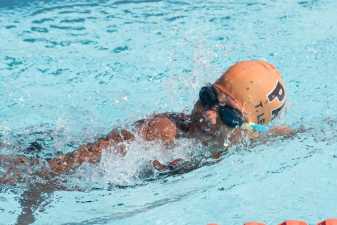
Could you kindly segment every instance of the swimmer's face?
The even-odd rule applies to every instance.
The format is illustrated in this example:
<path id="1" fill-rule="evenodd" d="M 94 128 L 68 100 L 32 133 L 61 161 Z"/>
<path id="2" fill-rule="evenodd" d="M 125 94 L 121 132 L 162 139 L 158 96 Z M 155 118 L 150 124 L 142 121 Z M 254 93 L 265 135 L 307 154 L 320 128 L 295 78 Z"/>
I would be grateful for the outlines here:
<path id="1" fill-rule="evenodd" d="M 199 99 L 195 105 L 192 113 L 192 117 L 195 121 L 196 118 L 199 122 L 207 122 L 208 125 L 214 126 L 225 125 L 231 128 L 241 126 L 244 120 L 242 116 L 240 106 L 236 100 L 223 92 L 214 85 L 209 85 L 201 88 L 199 95 Z"/>

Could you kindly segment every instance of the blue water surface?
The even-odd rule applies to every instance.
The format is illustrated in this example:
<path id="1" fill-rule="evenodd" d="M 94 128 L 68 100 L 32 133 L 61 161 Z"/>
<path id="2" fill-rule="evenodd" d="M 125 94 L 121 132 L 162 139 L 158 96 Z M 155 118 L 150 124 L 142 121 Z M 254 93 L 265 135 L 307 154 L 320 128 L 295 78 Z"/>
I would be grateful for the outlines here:
<path id="1" fill-rule="evenodd" d="M 74 150 L 80 145 L 107 133 L 113 127 L 124 126 L 155 112 L 190 111 L 201 86 L 216 79 L 228 66 L 237 61 L 247 59 L 265 59 L 276 65 L 286 81 L 288 100 L 286 112 L 275 123 L 296 127 L 303 126 L 312 129 L 291 139 L 280 139 L 250 148 L 237 146 L 218 163 L 203 167 L 186 174 L 144 181 L 138 174 L 143 162 L 156 155 L 156 147 L 136 144 L 129 146 L 133 153 L 126 160 L 115 160 L 112 156 L 104 155 L 101 164 L 93 166 L 85 165 L 70 177 L 64 177 L 69 186 L 81 186 L 83 191 L 65 190 L 44 194 L 42 203 L 36 206 L 33 213 L 35 225 L 133 224 L 194 225 L 215 222 L 228 225 L 239 225 L 249 220 L 260 220 L 272 225 L 291 218 L 307 220 L 312 224 L 328 217 L 337 216 L 337 160 L 337 90 L 337 12 L 337 2 L 333 0 L 195 0 L 191 1 L 169 0 L 47 0 L 24 1 L 18 0 L 0 0 L 0 141 L 9 145 L 0 150 L 0 154 L 17 154 L 35 140 L 39 140 L 44 148 L 42 155 L 47 157 Z M 22 197 L 27 186 L 8 187 L 2 186 L 0 194 L 0 225 L 15 224 L 22 210 Z M 176 155 L 199 149 L 199 145 L 188 140 L 179 140 L 176 149 Z M 148 152 L 149 157 L 137 152 Z"/>

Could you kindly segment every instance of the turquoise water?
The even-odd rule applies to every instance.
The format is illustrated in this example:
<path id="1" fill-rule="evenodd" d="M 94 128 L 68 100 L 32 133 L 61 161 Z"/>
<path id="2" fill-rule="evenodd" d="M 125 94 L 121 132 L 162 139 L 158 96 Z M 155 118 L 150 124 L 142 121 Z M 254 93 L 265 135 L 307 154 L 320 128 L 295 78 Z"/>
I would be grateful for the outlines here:
<path id="1" fill-rule="evenodd" d="M 287 112 L 275 123 L 315 128 L 288 140 L 278 140 L 251 148 L 235 147 L 218 163 L 200 168 L 186 174 L 144 181 L 140 172 L 145 161 L 157 157 L 166 158 L 158 153 L 158 146 L 139 143 L 129 146 L 131 153 L 124 161 L 105 154 L 100 165 L 81 167 L 75 174 L 64 179 L 69 188 L 79 185 L 84 191 L 58 191 L 44 194 L 42 203 L 36 206 L 34 224 L 115 224 L 165 224 L 194 225 L 215 222 L 222 224 L 241 224 L 249 220 L 261 220 L 272 225 L 290 218 L 303 219 L 314 223 L 327 217 L 336 216 L 337 154 L 337 90 L 336 64 L 337 48 L 337 2 L 332 0 L 294 0 L 276 1 L 269 0 L 195 1 L 154 0 L 98 1 L 69 0 L 57 1 L 0 1 L 0 138 L 7 146 L 0 149 L 1 154 L 20 153 L 36 139 L 44 150 L 35 154 L 48 158 L 59 152 L 67 152 L 108 132 L 113 126 L 124 126 L 154 112 L 177 111 L 190 111 L 201 86 L 216 79 L 228 66 L 239 60 L 260 58 L 273 62 L 282 73 L 287 86 L 288 98 Z M 21 212 L 25 184 L 17 187 L 0 187 L 0 225 L 14 224 Z M 179 140 L 172 157 L 185 155 L 201 147 L 188 140 Z"/>

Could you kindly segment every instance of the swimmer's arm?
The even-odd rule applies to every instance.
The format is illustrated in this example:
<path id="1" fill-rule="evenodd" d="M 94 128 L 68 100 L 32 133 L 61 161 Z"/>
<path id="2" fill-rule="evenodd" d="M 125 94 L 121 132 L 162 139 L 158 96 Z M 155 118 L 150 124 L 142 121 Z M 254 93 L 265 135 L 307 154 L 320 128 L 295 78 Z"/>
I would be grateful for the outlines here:
<path id="1" fill-rule="evenodd" d="M 282 126 L 276 126 L 271 128 L 264 132 L 260 132 L 254 131 L 250 129 L 239 129 L 233 132 L 231 136 L 228 139 L 229 143 L 228 147 L 241 143 L 243 140 L 247 140 L 247 136 L 250 141 L 250 144 L 254 146 L 255 145 L 260 143 L 260 144 L 268 141 L 273 140 L 278 137 L 285 138 L 290 138 L 295 136 L 296 134 L 305 132 L 309 129 L 306 129 L 302 127 L 294 129 L 289 127 L 285 125 L 280 125 Z M 212 158 L 216 160 L 217 159 L 221 158 L 221 156 L 227 151 L 225 150 L 223 151 L 216 151 L 212 152 L 211 157 Z M 217 146 L 217 147 L 221 148 L 221 145 Z"/>
<path id="2" fill-rule="evenodd" d="M 36 158 L 30 158 L 23 156 L 0 156 L 0 169 L 4 169 L 4 172 L 0 174 L 0 184 L 14 184 L 25 178 L 25 176 L 36 175 L 43 178 L 48 179 L 61 174 L 69 172 L 78 167 L 84 162 L 95 163 L 99 161 L 103 151 L 108 150 L 112 151 L 116 154 L 122 155 L 126 153 L 124 143 L 133 140 L 134 138 L 133 134 L 126 130 L 120 130 L 114 129 L 105 137 L 98 140 L 95 143 L 91 143 L 80 146 L 77 150 L 57 157 L 49 160 L 47 160 Z"/>
<path id="3" fill-rule="evenodd" d="M 278 126 L 270 128 L 266 133 L 265 136 L 274 137 L 280 137 L 278 136 L 287 137 L 291 137 L 293 136 L 297 133 L 296 130 L 284 125 L 282 126 Z"/>
<path id="4" fill-rule="evenodd" d="M 126 141 L 131 141 L 135 139 L 134 135 L 128 131 L 123 129 L 121 130 L 116 130 L 116 129 L 112 131 L 104 138 L 99 139 L 97 142 L 80 146 L 80 148 L 75 151 L 48 161 L 50 169 L 56 174 L 60 174 L 65 173 L 75 168 L 79 167 L 82 163 L 86 162 L 91 163 L 95 163 L 99 161 L 104 150 L 112 150 L 116 154 L 122 156 L 126 154 L 125 146 L 123 143 Z M 136 125 L 137 130 L 139 135 L 146 141 L 161 140 L 165 144 L 171 144 L 174 140 L 176 136 L 176 127 L 174 123 L 167 117 L 162 115 L 158 115 L 146 120 L 139 121 Z"/>
<path id="5" fill-rule="evenodd" d="M 302 126 L 298 128 L 291 128 L 285 125 L 279 125 L 281 126 L 276 126 L 271 128 L 265 135 L 271 137 L 290 137 L 288 138 L 295 136 L 296 134 L 303 133 L 310 129 L 302 127 Z"/>
<path id="6" fill-rule="evenodd" d="M 250 131 L 248 135 L 253 142 L 255 141 L 259 142 L 260 141 L 267 141 L 271 139 L 279 137 L 284 138 L 291 138 L 300 133 L 304 133 L 308 130 L 310 130 L 303 127 L 295 128 L 291 128 L 285 125 L 281 125 L 270 128 L 268 131 L 260 133 L 255 132 L 251 133 Z"/>
<path id="7" fill-rule="evenodd" d="M 126 151 L 123 142 L 130 141 L 134 139 L 134 135 L 130 132 L 124 129 L 120 130 L 114 129 L 105 137 L 98 140 L 94 143 L 91 143 L 80 146 L 77 150 L 74 151 L 50 160 L 48 162 L 50 169 L 54 175 L 57 175 L 68 172 L 80 166 L 83 162 L 93 163 L 97 163 L 101 158 L 102 153 L 106 150 L 110 150 L 117 154 L 121 155 L 125 155 Z"/>

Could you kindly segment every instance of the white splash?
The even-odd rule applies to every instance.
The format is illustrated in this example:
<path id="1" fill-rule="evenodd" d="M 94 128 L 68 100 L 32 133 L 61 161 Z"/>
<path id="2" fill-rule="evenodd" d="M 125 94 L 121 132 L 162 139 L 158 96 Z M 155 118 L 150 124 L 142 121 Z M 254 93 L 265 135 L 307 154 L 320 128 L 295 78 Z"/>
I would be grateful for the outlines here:
<path id="1" fill-rule="evenodd" d="M 111 151 L 105 150 L 100 161 L 96 166 L 88 163 L 84 164 L 71 176 L 70 181 L 73 185 L 86 188 L 91 187 L 96 184 L 101 187 L 106 185 L 125 186 L 130 186 L 140 184 L 144 182 L 144 178 L 147 178 L 155 176 L 157 171 L 152 166 L 151 161 L 155 160 L 159 160 L 161 163 L 166 164 L 173 160 L 178 159 L 191 160 L 195 153 L 200 150 L 201 145 L 190 139 L 179 139 L 171 146 L 165 146 L 159 142 L 145 142 L 140 138 L 136 138 L 136 140 L 126 145 L 127 153 L 125 156 L 120 156 L 115 154 Z"/>

